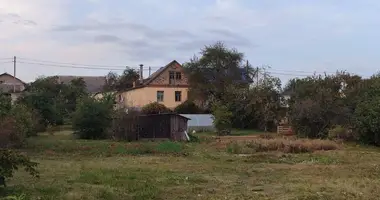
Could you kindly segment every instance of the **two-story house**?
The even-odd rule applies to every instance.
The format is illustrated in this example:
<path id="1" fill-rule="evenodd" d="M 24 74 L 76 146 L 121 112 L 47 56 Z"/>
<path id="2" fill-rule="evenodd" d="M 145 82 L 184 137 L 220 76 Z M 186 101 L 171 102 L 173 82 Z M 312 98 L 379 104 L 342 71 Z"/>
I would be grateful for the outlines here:
<path id="1" fill-rule="evenodd" d="M 189 87 L 188 80 L 185 74 L 182 66 L 177 61 L 173 60 L 173 61 L 158 70 L 146 79 L 141 79 L 133 85 L 134 87 L 118 93 L 118 98 L 119 105 L 127 107 L 133 107 L 140 108 L 143 106 L 153 102 L 158 102 L 162 104 L 171 109 L 173 109 L 180 104 L 187 100 L 188 96 L 188 91 Z"/>

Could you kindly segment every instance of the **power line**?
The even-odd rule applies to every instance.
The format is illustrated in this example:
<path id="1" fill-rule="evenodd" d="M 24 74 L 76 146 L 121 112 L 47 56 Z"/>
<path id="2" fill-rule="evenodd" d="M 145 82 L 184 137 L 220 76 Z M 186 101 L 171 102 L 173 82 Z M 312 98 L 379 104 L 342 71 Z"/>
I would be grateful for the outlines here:
<path id="1" fill-rule="evenodd" d="M 13 61 L 7 61 L 3 62 L 0 62 L 0 64 L 11 63 L 13 63 Z"/>
<path id="2" fill-rule="evenodd" d="M 52 64 L 43 63 L 31 62 L 18 61 L 18 63 L 29 64 L 35 65 L 48 66 L 53 67 L 70 68 L 86 69 L 103 70 L 107 70 L 111 71 L 116 70 L 114 71 L 120 70 L 118 71 L 123 71 L 127 68 L 122 69 L 118 68 L 106 68 L 94 67 L 78 66 L 72 66 Z M 148 69 L 144 69 L 144 71 L 146 70 L 150 70 Z"/>
<path id="3" fill-rule="evenodd" d="M 0 60 L 12 60 L 14 58 L 0 58 Z"/>
<path id="4" fill-rule="evenodd" d="M 27 62 L 31 62 L 45 63 L 43 64 L 48 63 L 57 64 L 63 66 L 61 65 L 78 66 L 95 67 L 116 68 L 124 68 L 121 70 L 125 70 L 128 67 L 128 68 L 132 68 L 130 67 L 121 65 L 106 65 L 88 64 L 82 64 L 78 63 L 64 62 L 48 61 L 46 60 L 32 59 L 20 57 L 18 57 L 19 59 L 24 60 Z M 151 67 L 154 68 L 160 68 L 158 67 Z M 122 69 L 118 69 L 116 70 L 120 70 Z M 136 69 L 138 68 L 137 66 Z"/>
<path id="5" fill-rule="evenodd" d="M 311 72 L 312 71 L 306 71 L 292 70 L 288 70 L 274 69 L 271 68 L 267 70 L 269 71 L 273 71 L 278 72 L 276 71 L 281 72 L 288 72 L 293 73 L 291 72 L 302 73 L 313 73 L 311 74 L 316 73 L 320 74 L 329 73 L 337 73 L 335 72 L 330 72 L 326 71 L 322 72 L 315 71 Z"/>

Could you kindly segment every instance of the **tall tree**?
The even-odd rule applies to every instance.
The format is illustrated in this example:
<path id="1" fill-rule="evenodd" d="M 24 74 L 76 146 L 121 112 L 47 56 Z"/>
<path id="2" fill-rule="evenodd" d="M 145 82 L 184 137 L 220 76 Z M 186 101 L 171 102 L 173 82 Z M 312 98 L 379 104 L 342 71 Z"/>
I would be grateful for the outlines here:
<path id="1" fill-rule="evenodd" d="M 244 57 L 243 53 L 239 52 L 235 49 L 228 49 L 222 42 L 218 42 L 209 46 L 207 46 L 201 50 L 201 55 L 199 58 L 195 56 L 188 62 L 183 65 L 188 75 L 188 79 L 191 86 L 190 93 L 190 98 L 203 101 L 219 101 L 223 99 L 228 89 L 231 85 L 238 86 L 248 86 L 248 83 L 243 81 L 242 76 L 248 76 L 252 71 L 252 69 L 244 63 Z M 212 106 L 209 103 L 208 109 Z"/>

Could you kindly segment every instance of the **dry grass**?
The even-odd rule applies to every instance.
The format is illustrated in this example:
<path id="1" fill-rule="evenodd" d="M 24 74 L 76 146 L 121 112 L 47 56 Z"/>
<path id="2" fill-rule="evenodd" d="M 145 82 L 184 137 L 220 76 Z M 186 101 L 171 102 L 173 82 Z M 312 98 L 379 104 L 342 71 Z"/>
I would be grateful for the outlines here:
<path id="1" fill-rule="evenodd" d="M 262 152 L 277 151 L 287 153 L 310 153 L 315 151 L 319 151 L 324 150 L 322 151 L 335 150 L 341 148 L 341 146 L 335 142 L 330 140 L 308 139 L 300 139 L 278 138 L 270 138 L 268 139 L 258 138 L 248 142 L 234 142 L 228 146 L 228 151 L 234 153 L 243 153 Z"/>
<path id="2" fill-rule="evenodd" d="M 261 152 L 256 152 L 246 156 L 231 154 L 218 150 L 210 143 L 195 143 L 181 144 L 189 155 L 183 156 L 177 156 L 171 153 L 165 154 L 150 153 L 133 155 L 123 150 L 116 150 L 108 154 L 109 147 L 114 145 L 119 146 L 139 146 L 141 143 L 116 143 L 109 141 L 91 141 L 73 140 L 69 134 L 56 133 L 52 136 L 48 134 L 29 140 L 34 149 L 26 149 L 33 160 L 39 162 L 40 179 L 34 179 L 20 170 L 8 183 L 8 188 L 4 189 L 0 187 L 0 197 L 10 195 L 18 196 L 25 194 L 27 200 L 63 199 L 72 200 L 78 199 L 93 200 L 97 199 L 108 200 L 136 200 L 191 199 L 204 200 L 235 199 L 239 200 L 250 199 L 264 200 L 269 199 L 286 199 L 290 200 L 305 199 L 354 200 L 352 199 L 376 200 L 380 191 L 380 149 L 371 147 L 346 146 L 335 151 L 316 151 L 312 153 L 293 154 L 275 151 Z M 158 150 L 170 152 L 176 151 L 178 145 L 157 143 Z"/>

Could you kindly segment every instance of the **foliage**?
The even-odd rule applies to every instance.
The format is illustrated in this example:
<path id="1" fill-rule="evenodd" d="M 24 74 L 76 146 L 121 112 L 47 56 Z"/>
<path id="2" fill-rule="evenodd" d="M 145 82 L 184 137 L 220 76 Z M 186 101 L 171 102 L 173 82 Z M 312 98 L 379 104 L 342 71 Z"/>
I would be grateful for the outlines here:
<path id="1" fill-rule="evenodd" d="M 0 149 L 0 176 L 2 177 L 9 178 L 13 177 L 14 172 L 18 170 L 22 166 L 25 170 L 27 172 L 31 175 L 35 177 L 39 177 L 39 173 L 36 169 L 37 163 L 35 162 L 30 161 L 30 159 L 26 156 L 11 150 L 7 149 Z"/>
<path id="2" fill-rule="evenodd" d="M 12 107 L 12 104 L 10 95 L 6 95 L 5 93 L 1 92 L 0 93 L 0 117 L 3 117 L 8 115 Z"/>
<path id="3" fill-rule="evenodd" d="M 219 135 L 228 135 L 231 133 L 232 125 L 232 120 L 233 114 L 232 112 L 228 110 L 228 106 L 222 104 L 218 102 L 215 102 L 212 108 L 213 120 L 213 122 L 215 127 L 218 132 Z"/>
<path id="4" fill-rule="evenodd" d="M 199 143 L 201 141 L 199 137 L 194 134 L 190 133 L 188 133 L 188 134 L 190 141 L 190 142 Z"/>
<path id="5" fill-rule="evenodd" d="M 107 131 L 111 126 L 113 114 L 113 110 L 114 100 L 106 98 L 101 98 L 103 99 L 99 100 L 89 97 L 87 97 L 82 99 L 79 103 L 75 112 L 73 116 L 73 127 L 74 131 L 78 134 L 79 138 L 84 139 L 103 139 L 107 138 Z"/>
<path id="6" fill-rule="evenodd" d="M 358 105 L 355 111 L 355 125 L 356 129 L 359 133 L 359 139 L 366 144 L 370 144 L 380 146 L 380 106 L 379 102 L 380 98 L 380 94 L 371 98 L 365 99 L 360 103 Z"/>
<path id="7" fill-rule="evenodd" d="M 16 127 L 17 127 L 16 120 L 11 116 L 6 116 L 1 119 L 0 124 L 0 148 L 10 148 L 19 147 L 23 145 L 25 138 L 22 134 L 19 133 Z"/>
<path id="8" fill-rule="evenodd" d="M 202 109 L 196 105 L 193 101 L 188 100 L 179 105 L 174 109 L 175 112 L 181 114 L 200 114 L 204 113 Z"/>
<path id="9" fill-rule="evenodd" d="M 25 105 L 29 108 L 37 112 L 34 114 L 39 116 L 39 129 L 43 129 L 50 125 L 54 126 L 63 124 L 65 120 L 71 119 L 72 115 L 76 108 L 76 104 L 80 98 L 88 96 L 86 84 L 82 78 L 72 79 L 69 84 L 59 83 L 58 77 L 42 77 L 37 79 L 27 87 L 23 95 L 18 102 Z"/>
<path id="10" fill-rule="evenodd" d="M 141 110 L 142 114 L 154 114 L 171 113 L 172 111 L 164 105 L 157 102 L 153 102 L 153 103 L 148 104 L 144 106 L 143 106 Z"/>
<path id="11" fill-rule="evenodd" d="M 107 80 L 105 85 L 104 88 L 105 91 L 121 91 L 130 88 L 132 88 L 134 83 L 137 84 L 136 82 L 138 81 L 139 77 L 139 73 L 135 69 L 129 68 L 127 67 L 123 72 L 123 74 L 119 76 L 118 74 L 111 72 L 108 74 L 106 80 Z"/>
<path id="12" fill-rule="evenodd" d="M 140 112 L 133 110 L 128 109 L 128 112 L 125 111 L 125 109 L 121 109 L 117 111 L 115 116 L 112 122 L 112 126 L 110 131 L 111 137 L 112 138 L 116 140 L 119 140 L 134 141 L 138 139 L 138 125 Z"/>
<path id="13" fill-rule="evenodd" d="M 340 125 L 336 125 L 336 126 L 329 130 L 328 133 L 328 138 L 334 140 L 352 141 L 355 139 L 356 139 L 354 134 L 352 130 L 348 130 L 348 129 Z"/>
<path id="14" fill-rule="evenodd" d="M 215 43 L 215 44 L 208 46 L 201 50 L 201 58 L 195 57 L 183 65 L 187 74 L 190 86 L 189 97 L 191 99 L 200 102 L 207 102 L 202 109 L 211 110 L 211 107 L 214 101 L 221 101 L 226 94 L 227 88 L 233 85 L 237 87 L 247 88 L 249 84 L 249 81 L 244 81 L 245 77 L 248 79 L 252 71 L 249 65 L 243 63 L 244 54 L 234 49 L 230 49 L 220 42 Z"/>
<path id="15" fill-rule="evenodd" d="M 349 90 L 341 86 L 352 78 L 349 74 L 341 73 L 337 73 L 336 75 L 316 76 L 293 80 L 288 84 L 287 89 L 291 91 L 291 95 L 289 115 L 290 120 L 293 130 L 300 136 L 315 138 L 326 138 L 328 135 L 328 130 L 332 128 L 335 125 L 348 125 L 352 119 L 353 111 L 347 105 L 352 104 L 350 92 L 344 92 Z M 350 95 L 344 98 L 343 94 Z"/>
<path id="16" fill-rule="evenodd" d="M 36 136 L 37 134 L 37 126 L 36 122 L 37 120 L 33 118 L 33 111 L 32 111 L 24 105 L 20 104 L 16 104 L 12 107 L 10 115 L 14 118 L 16 125 L 16 131 L 24 137 Z"/>
<path id="17" fill-rule="evenodd" d="M 311 153 L 317 151 L 323 150 L 324 151 L 340 149 L 341 148 L 338 144 L 333 141 L 316 139 L 315 140 L 307 139 L 295 139 L 295 140 L 283 138 L 277 138 L 265 139 L 259 138 L 261 139 L 256 139 L 248 142 L 244 142 L 240 143 L 236 142 L 230 143 L 227 147 L 228 152 L 237 154 L 246 153 L 266 152 L 273 151 L 278 151 L 286 153 Z"/>

